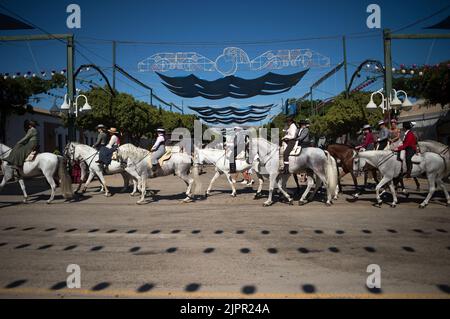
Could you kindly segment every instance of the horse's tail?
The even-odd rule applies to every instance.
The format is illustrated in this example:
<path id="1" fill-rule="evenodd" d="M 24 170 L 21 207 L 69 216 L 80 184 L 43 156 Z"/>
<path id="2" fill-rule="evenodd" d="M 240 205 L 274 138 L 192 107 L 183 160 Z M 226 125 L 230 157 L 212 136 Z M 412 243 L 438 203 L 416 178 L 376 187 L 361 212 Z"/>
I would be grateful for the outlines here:
<path id="1" fill-rule="evenodd" d="M 330 195 L 334 196 L 336 189 L 338 185 L 338 178 L 337 165 L 336 161 L 332 155 L 327 151 L 325 151 L 327 158 L 326 168 L 327 188 Z"/>
<path id="2" fill-rule="evenodd" d="M 65 164 L 65 160 L 62 156 L 58 156 L 58 173 L 60 180 L 60 185 L 62 194 L 65 199 L 71 199 L 73 198 L 73 194 L 72 183 L 71 178 L 66 170 Z"/>

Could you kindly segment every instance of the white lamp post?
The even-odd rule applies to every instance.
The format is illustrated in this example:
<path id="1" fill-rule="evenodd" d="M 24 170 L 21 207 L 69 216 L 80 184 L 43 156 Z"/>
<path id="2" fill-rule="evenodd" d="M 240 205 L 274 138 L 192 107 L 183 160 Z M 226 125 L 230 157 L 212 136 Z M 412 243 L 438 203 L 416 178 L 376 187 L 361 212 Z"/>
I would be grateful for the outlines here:
<path id="1" fill-rule="evenodd" d="M 78 117 L 79 113 L 91 111 L 92 107 L 89 105 L 87 97 L 84 95 L 78 95 L 75 100 L 75 101 L 71 107 L 71 102 L 69 98 L 68 100 L 67 94 L 65 94 L 63 103 L 60 107 L 60 111 L 75 114 L 75 117 Z M 82 96 L 85 100 L 85 104 L 80 108 L 79 106 L 78 99 Z"/>
<path id="2" fill-rule="evenodd" d="M 370 100 L 366 107 L 368 109 L 373 109 L 380 108 L 384 111 L 382 112 L 384 113 L 392 108 L 396 109 L 400 107 L 406 108 L 410 108 L 413 104 L 409 100 L 406 92 L 402 90 L 397 90 L 393 89 L 394 96 L 391 95 L 389 99 L 385 98 L 385 95 L 382 93 L 383 89 L 381 89 L 377 91 L 372 93 L 371 96 Z M 382 101 L 380 105 L 377 105 L 374 103 L 373 96 L 379 93 L 382 97 Z M 405 95 L 403 102 L 398 98 L 398 96 L 399 92 Z"/>

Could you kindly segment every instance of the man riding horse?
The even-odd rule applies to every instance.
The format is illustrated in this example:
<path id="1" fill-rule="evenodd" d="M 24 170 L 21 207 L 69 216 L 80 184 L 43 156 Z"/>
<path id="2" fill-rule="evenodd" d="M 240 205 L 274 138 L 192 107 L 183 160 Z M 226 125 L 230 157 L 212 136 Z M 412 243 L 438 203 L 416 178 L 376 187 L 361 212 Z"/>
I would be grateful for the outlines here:
<path id="1" fill-rule="evenodd" d="M 283 159 L 283 171 L 285 174 L 289 174 L 289 157 L 296 143 L 297 136 L 298 130 L 293 118 L 288 118 L 287 120 L 288 128 L 285 135 L 282 140 L 286 145 L 284 150 Z"/>

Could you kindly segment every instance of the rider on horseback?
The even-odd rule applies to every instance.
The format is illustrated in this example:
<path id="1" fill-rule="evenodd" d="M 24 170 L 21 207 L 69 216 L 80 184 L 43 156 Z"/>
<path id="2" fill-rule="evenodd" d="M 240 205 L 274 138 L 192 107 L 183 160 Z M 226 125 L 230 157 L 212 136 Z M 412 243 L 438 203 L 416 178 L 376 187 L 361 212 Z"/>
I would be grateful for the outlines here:
<path id="1" fill-rule="evenodd" d="M 93 145 L 91 146 L 98 150 L 102 147 L 107 145 L 108 141 L 108 137 L 106 133 L 106 127 L 102 124 L 100 124 L 96 126 L 96 128 L 99 134 L 98 135 L 96 143 Z"/>
<path id="2" fill-rule="evenodd" d="M 309 121 L 307 120 L 300 120 L 299 125 L 300 123 L 300 128 L 297 137 L 298 144 L 303 148 L 304 147 L 309 147 L 311 144 L 310 134 L 309 127 Z"/>
<path id="3" fill-rule="evenodd" d="M 25 161 L 30 154 L 35 151 L 39 150 L 39 133 L 36 128 L 38 122 L 26 120 L 24 123 L 24 128 L 27 134 L 20 140 L 19 140 L 11 151 L 8 157 L 4 159 L 7 162 L 17 171 L 22 168 Z"/>
<path id="4" fill-rule="evenodd" d="M 411 178 L 411 173 L 413 164 L 412 163 L 412 158 L 415 154 L 417 151 L 417 139 L 415 135 L 412 131 L 413 125 L 411 122 L 404 122 L 403 127 L 407 130 L 405 134 L 405 136 L 401 145 L 393 151 L 400 152 L 405 149 L 405 155 L 407 171 L 405 175 L 407 178 Z"/>
<path id="5" fill-rule="evenodd" d="M 378 124 L 379 128 L 380 128 L 377 141 L 378 143 L 377 150 L 383 150 L 387 147 L 389 136 L 389 131 L 386 126 L 386 124 L 384 120 L 380 120 Z"/>
<path id="6" fill-rule="evenodd" d="M 118 136 L 118 132 L 116 128 L 111 128 L 107 131 L 109 132 L 111 136 L 109 142 L 106 146 L 102 146 L 99 151 L 99 160 L 96 162 L 104 166 L 104 168 L 110 165 L 112 160 L 112 156 L 113 154 L 117 149 L 120 145 L 120 140 Z"/>
<path id="7" fill-rule="evenodd" d="M 165 145 L 165 130 L 162 128 L 158 128 L 157 131 L 157 138 L 154 144 L 151 149 L 152 154 L 151 157 L 152 167 L 152 171 L 155 173 L 158 169 L 160 167 L 158 161 L 165 153 L 166 152 Z"/>
<path id="8" fill-rule="evenodd" d="M 283 137 L 282 141 L 286 143 L 286 146 L 284 151 L 283 158 L 284 166 L 283 171 L 285 174 L 289 174 L 289 157 L 296 143 L 296 141 L 298 130 L 293 118 L 289 117 L 291 118 L 287 118 L 288 128 L 286 131 L 286 135 Z"/>
<path id="9" fill-rule="evenodd" d="M 362 149 L 369 150 L 373 150 L 374 148 L 375 139 L 372 132 L 372 128 L 370 125 L 366 124 L 367 125 L 364 125 L 362 129 L 364 134 L 364 139 L 362 144 L 354 148 L 358 151 Z"/>

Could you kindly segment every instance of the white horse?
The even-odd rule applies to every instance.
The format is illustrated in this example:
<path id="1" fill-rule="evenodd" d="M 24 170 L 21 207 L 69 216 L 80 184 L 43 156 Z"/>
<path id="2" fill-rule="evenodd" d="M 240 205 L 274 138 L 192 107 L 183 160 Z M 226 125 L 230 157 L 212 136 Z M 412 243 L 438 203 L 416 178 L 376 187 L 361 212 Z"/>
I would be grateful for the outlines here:
<path id="1" fill-rule="evenodd" d="M 273 205 L 273 192 L 276 185 L 278 188 L 292 206 L 293 200 L 283 187 L 282 182 L 279 178 L 280 174 L 279 169 L 279 146 L 270 142 L 263 138 L 251 138 L 251 146 L 256 156 L 253 162 L 253 170 L 256 174 L 258 178 L 259 184 L 257 191 L 255 195 L 255 199 L 262 197 L 262 189 L 265 177 L 269 179 L 269 195 L 268 200 L 262 205 L 266 207 Z"/>
<path id="2" fill-rule="evenodd" d="M 105 181 L 103 171 L 100 165 L 97 161 L 99 157 L 97 150 L 87 145 L 74 142 L 70 142 L 65 146 L 64 155 L 68 160 L 84 162 L 85 166 L 82 171 L 86 170 L 90 171 L 81 193 L 85 193 L 94 176 L 98 177 L 102 186 L 101 192 L 104 191 L 107 197 L 111 195 Z M 121 174 L 124 180 L 124 186 L 123 191 L 126 191 L 130 175 L 131 175 L 134 187 L 133 188 L 133 192 L 129 195 L 134 196 L 137 192 L 137 181 L 139 177 L 134 170 L 129 170 L 116 161 L 112 161 L 106 170 L 106 175 Z M 77 193 L 81 187 L 81 182 L 76 191 Z"/>
<path id="3" fill-rule="evenodd" d="M 329 152 L 315 147 L 306 147 L 301 150 L 300 156 L 289 156 L 289 172 L 292 174 L 298 174 L 304 172 L 308 173 L 308 183 L 305 191 L 299 202 L 299 205 L 303 205 L 307 203 L 306 198 L 314 184 L 314 180 L 310 177 L 313 175 L 316 176 L 316 187 L 313 193 L 313 197 L 323 183 L 327 191 L 327 196 L 326 205 L 330 206 L 334 198 L 336 198 L 338 186 L 338 173 L 336 160 L 331 156 Z M 283 173 L 282 177 L 283 181 L 283 187 L 285 187 L 289 175 Z"/>
<path id="4" fill-rule="evenodd" d="M 18 181 L 22 190 L 24 198 L 23 202 L 26 203 L 28 198 L 23 178 L 34 177 L 43 175 L 46 179 L 51 188 L 51 195 L 47 202 L 49 204 L 54 200 L 56 185 L 54 177 L 57 174 L 60 179 L 61 193 L 66 200 L 73 198 L 73 193 L 71 179 L 66 170 L 64 158 L 51 153 L 39 153 L 32 162 L 26 161 L 23 166 L 20 172 L 20 176 Z M 14 169 L 4 160 L 9 154 L 12 149 L 5 145 L 0 143 L 0 158 L 2 161 L 3 179 L 0 185 L 0 191 L 2 190 L 6 183 L 14 177 Z"/>
<path id="5" fill-rule="evenodd" d="M 227 154 L 225 150 L 208 148 L 204 149 L 201 149 L 195 146 L 194 156 L 197 164 L 201 164 L 201 165 L 206 163 L 214 165 L 216 172 L 211 181 L 205 194 L 207 196 L 209 196 L 213 185 L 216 180 L 223 174 L 225 175 L 232 189 L 231 197 L 236 197 L 236 189 L 232 180 L 230 172 L 230 161 Z M 253 165 L 246 162 L 248 161 L 240 159 L 236 159 L 236 173 L 243 172 L 249 170 Z"/>
<path id="6" fill-rule="evenodd" d="M 397 154 L 387 149 L 387 151 L 369 151 L 358 153 L 354 152 L 353 169 L 355 173 L 360 172 L 367 162 L 377 168 L 380 172 L 383 178 L 376 187 L 376 194 L 377 204 L 380 208 L 383 202 L 380 193 L 380 189 L 388 183 L 393 197 L 393 201 L 390 206 L 395 208 L 398 202 L 395 188 L 393 182 L 394 178 L 398 178 L 402 171 L 406 171 L 406 167 L 405 162 L 398 161 Z M 431 152 L 427 152 L 419 155 L 415 155 L 412 159 L 413 163 L 413 168 L 411 174 L 412 177 L 416 177 L 425 173 L 427 177 L 429 186 L 429 192 L 425 200 L 420 204 L 419 208 L 425 208 L 428 204 L 436 189 L 436 185 L 442 189 L 445 195 L 448 206 L 450 203 L 450 197 L 442 180 L 445 175 L 445 162 L 442 157 L 437 154 Z"/>
<path id="7" fill-rule="evenodd" d="M 430 152 L 432 152 L 438 154 L 444 158 L 445 159 L 446 167 L 446 171 L 445 175 L 448 176 L 450 173 L 450 150 L 449 146 L 446 145 L 436 141 L 430 140 L 424 140 L 426 141 L 422 141 L 418 142 L 419 149 L 421 153 Z"/>
<path id="8" fill-rule="evenodd" d="M 162 167 L 155 173 L 152 171 L 151 158 L 151 152 L 147 150 L 137 147 L 131 144 L 123 144 L 118 150 L 117 154 L 119 159 L 127 162 L 127 171 L 133 171 L 133 175 L 138 175 L 138 187 L 141 192 L 141 197 L 137 204 L 145 204 L 146 186 L 147 178 L 152 178 L 174 174 L 184 181 L 187 185 L 187 189 L 185 193 L 187 197 L 182 202 L 188 202 L 192 201 L 194 196 L 201 184 L 198 178 L 198 168 L 195 163 L 194 167 L 193 164 L 192 157 L 186 153 L 180 152 L 172 153 L 171 158 L 164 162 Z M 189 175 L 192 165 L 193 167 L 193 177 L 192 179 Z"/>

